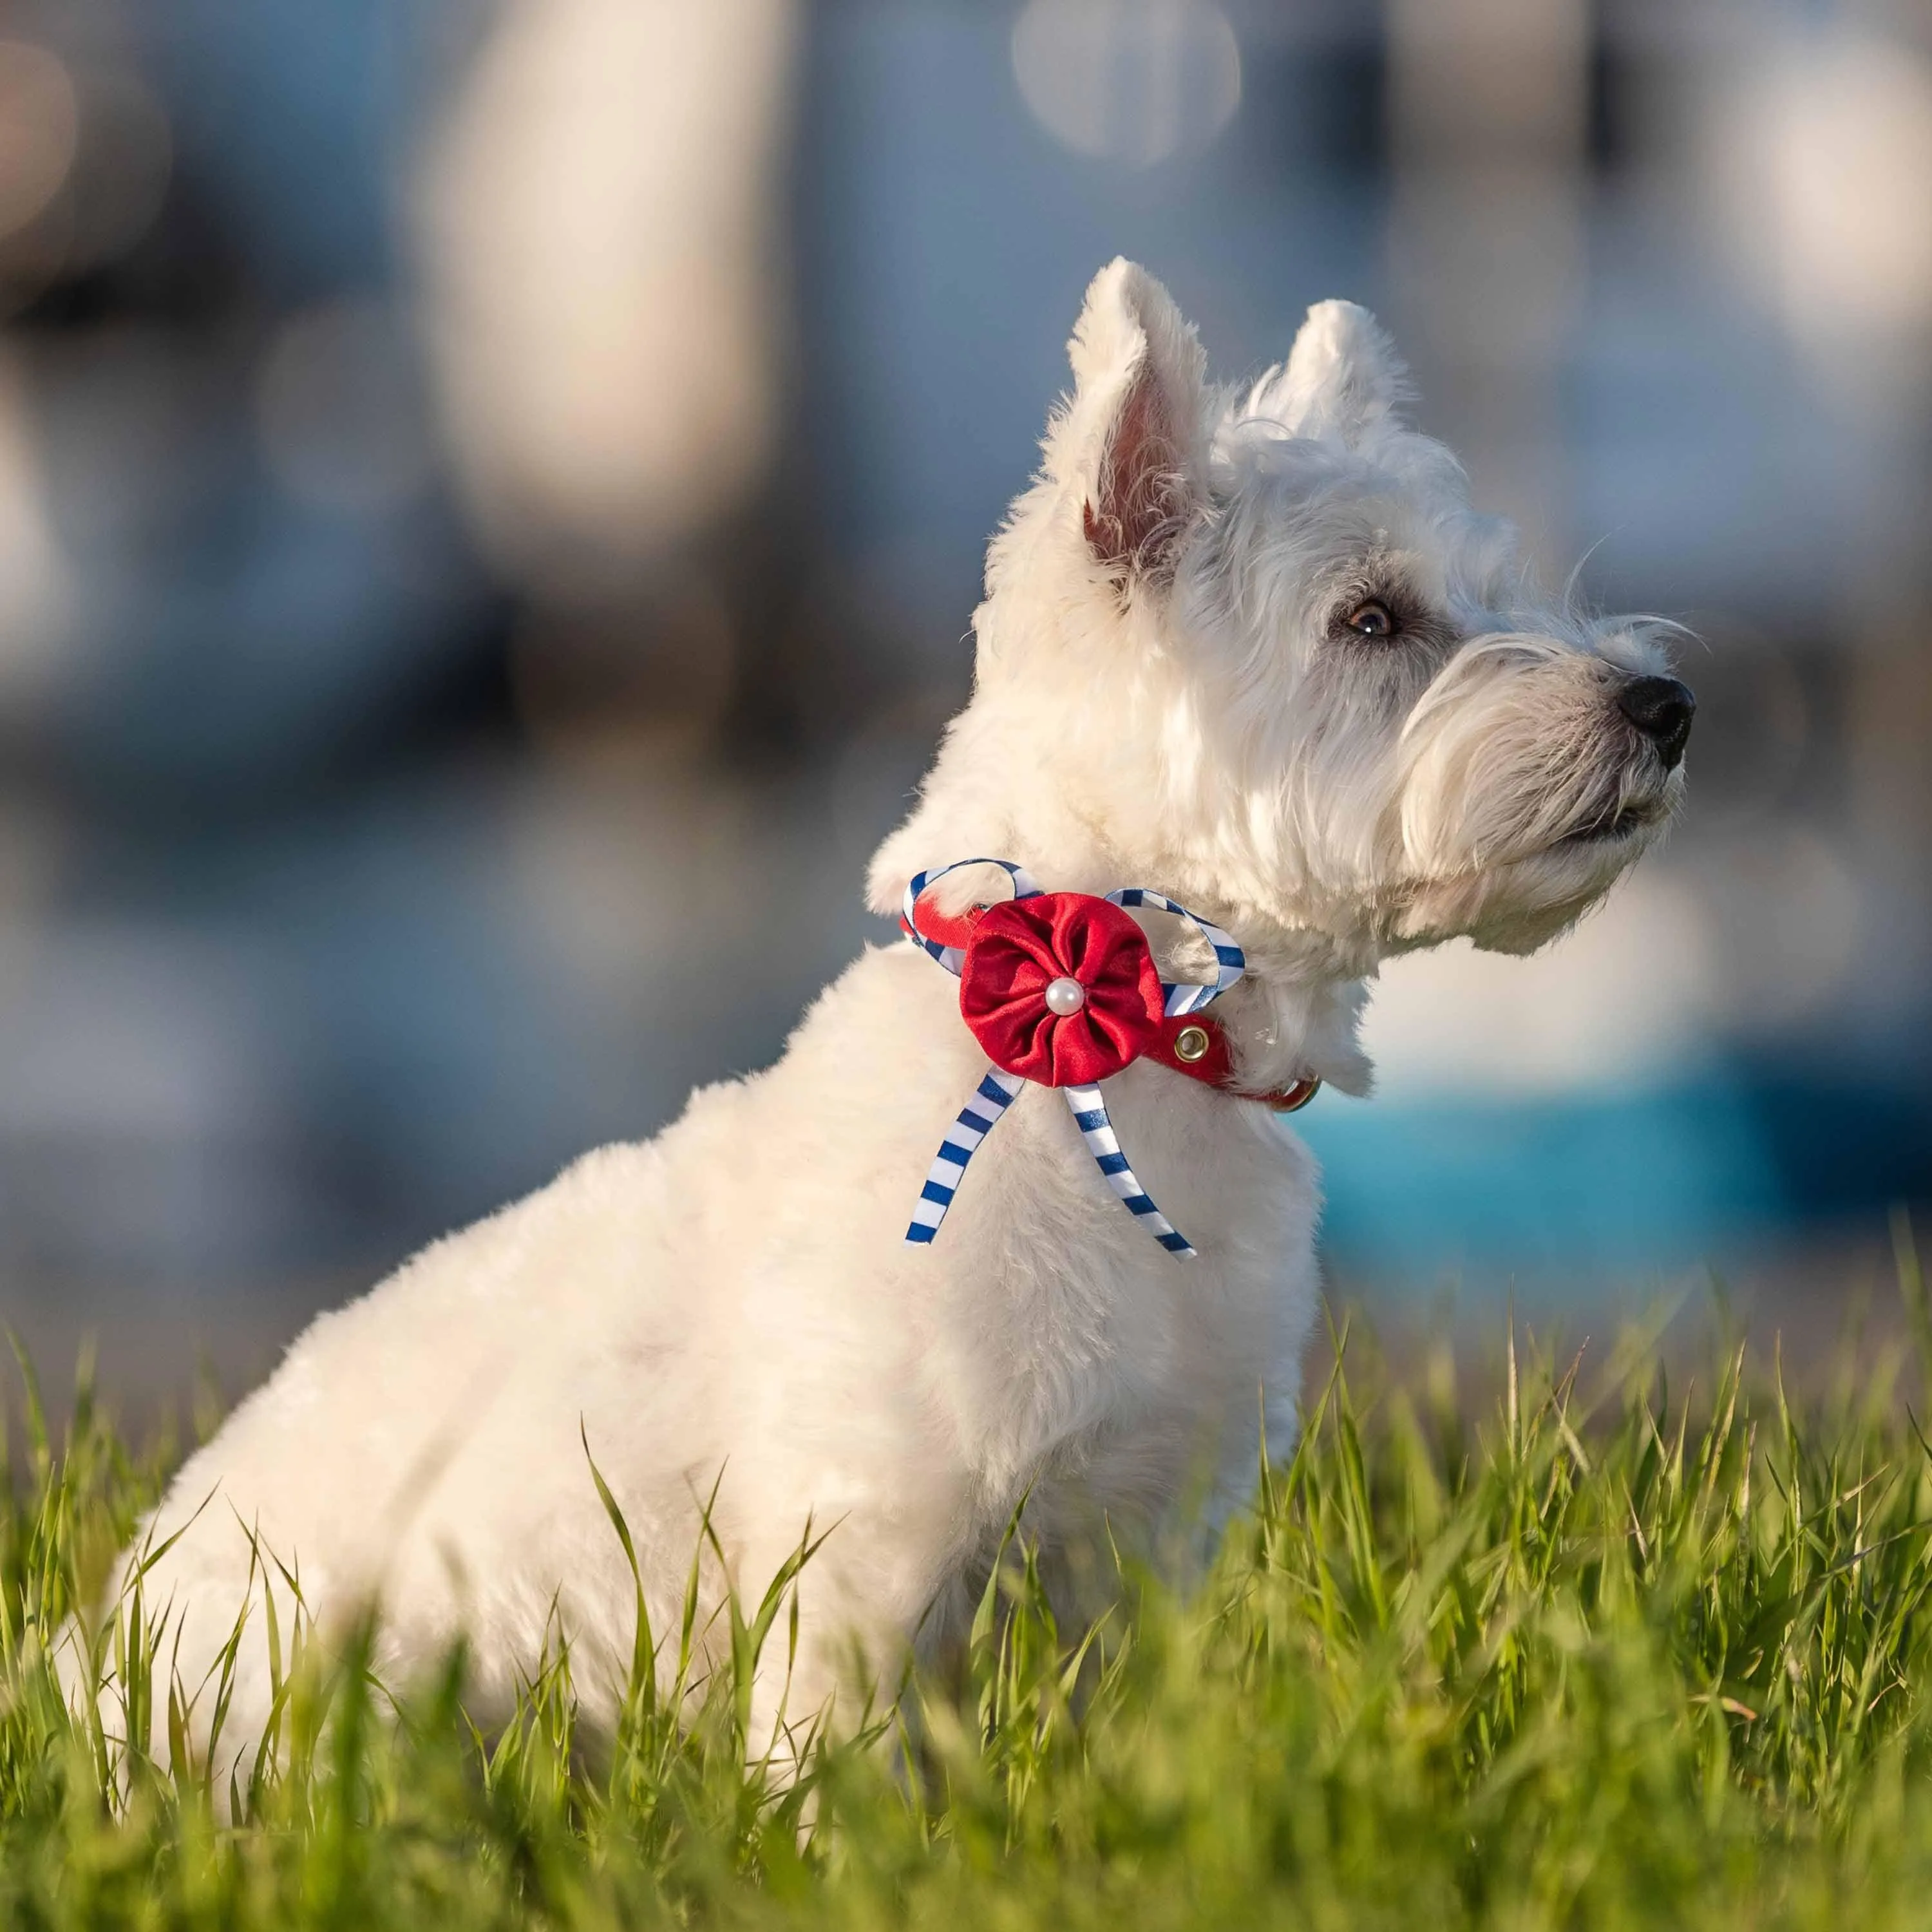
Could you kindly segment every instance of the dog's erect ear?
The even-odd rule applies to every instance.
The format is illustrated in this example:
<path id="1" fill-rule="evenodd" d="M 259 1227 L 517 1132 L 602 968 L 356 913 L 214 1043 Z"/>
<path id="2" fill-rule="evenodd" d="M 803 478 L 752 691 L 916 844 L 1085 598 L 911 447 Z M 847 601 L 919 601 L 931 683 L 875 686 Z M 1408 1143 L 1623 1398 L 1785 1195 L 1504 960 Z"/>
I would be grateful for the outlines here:
<path id="1" fill-rule="evenodd" d="M 1202 470 L 1203 354 L 1195 333 L 1160 284 L 1136 264 L 1117 258 L 1091 284 L 1069 350 L 1077 386 L 1070 407 L 1051 445 L 1052 467 L 1081 485 L 1080 530 L 1093 555 L 1118 580 L 1164 575 L 1199 500 Z"/>
<path id="2" fill-rule="evenodd" d="M 1367 310 L 1348 302 L 1332 300 L 1314 304 L 1298 332 L 1287 363 L 1269 370 L 1256 384 L 1237 416 L 1277 423 L 1293 435 L 1316 438 L 1334 436 L 1352 444 L 1412 397 L 1406 370 L 1389 339 Z"/>

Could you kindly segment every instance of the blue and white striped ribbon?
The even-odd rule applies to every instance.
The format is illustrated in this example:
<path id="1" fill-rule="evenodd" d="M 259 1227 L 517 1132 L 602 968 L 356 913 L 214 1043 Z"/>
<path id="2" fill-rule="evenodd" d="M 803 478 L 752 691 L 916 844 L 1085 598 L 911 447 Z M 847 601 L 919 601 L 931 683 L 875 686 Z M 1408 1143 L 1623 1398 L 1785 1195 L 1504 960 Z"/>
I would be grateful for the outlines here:
<path id="1" fill-rule="evenodd" d="M 1098 1086 L 1068 1087 L 1062 1090 L 1087 1148 L 1117 1196 L 1133 1215 L 1143 1220 L 1162 1246 L 1183 1258 L 1195 1258 L 1198 1251 L 1166 1220 L 1138 1180 L 1121 1150 Z"/>
<path id="2" fill-rule="evenodd" d="M 1245 954 L 1228 932 L 1163 896 L 1142 888 L 1121 888 L 1105 896 L 1108 902 L 1127 909 L 1148 905 L 1178 916 L 1193 925 L 1209 941 L 1216 958 L 1216 977 L 1212 982 L 1162 982 L 1166 1014 L 1170 1018 L 1190 1014 L 1203 1009 L 1238 982 L 1245 970 Z"/>
<path id="3" fill-rule="evenodd" d="M 952 872 L 974 866 L 992 865 L 1006 871 L 1013 883 L 1013 898 L 1019 901 L 1041 895 L 1041 890 L 1024 868 L 1001 860 L 982 858 L 960 861 L 914 874 L 906 889 L 902 909 L 902 922 L 910 938 L 949 972 L 958 977 L 963 971 L 964 949 L 946 946 L 928 938 L 919 928 L 916 920 L 916 902 L 928 886 Z"/>
<path id="4" fill-rule="evenodd" d="M 990 1066 L 971 1100 L 960 1113 L 929 1169 L 904 1239 L 910 1245 L 932 1243 L 957 1192 L 972 1156 L 1027 1083 L 1022 1077 Z M 1061 1089 L 1089 1153 L 1116 1196 L 1167 1250 L 1180 1258 L 1195 1258 L 1198 1252 L 1160 1211 L 1132 1172 L 1120 1147 L 1097 1084 Z M 1126 909 L 1150 906 L 1185 919 L 1204 935 L 1215 952 L 1216 976 L 1211 982 L 1162 982 L 1166 1014 L 1171 1018 L 1200 1011 L 1238 981 L 1246 968 L 1244 951 L 1225 931 L 1163 896 L 1140 888 L 1123 888 L 1105 896 L 1108 902 Z M 1041 890 L 1022 867 L 1000 860 L 974 859 L 915 874 L 907 888 L 903 922 L 913 941 L 956 977 L 963 971 L 964 950 L 932 940 L 919 929 L 916 916 L 917 902 L 926 888 L 950 872 L 969 866 L 993 864 L 1009 873 L 1017 900 L 1040 896 Z"/>
<path id="5" fill-rule="evenodd" d="M 972 1099 L 961 1112 L 931 1166 L 905 1238 L 909 1244 L 930 1244 L 944 1220 L 973 1154 L 1027 1082 L 1019 1076 L 991 1068 Z"/>

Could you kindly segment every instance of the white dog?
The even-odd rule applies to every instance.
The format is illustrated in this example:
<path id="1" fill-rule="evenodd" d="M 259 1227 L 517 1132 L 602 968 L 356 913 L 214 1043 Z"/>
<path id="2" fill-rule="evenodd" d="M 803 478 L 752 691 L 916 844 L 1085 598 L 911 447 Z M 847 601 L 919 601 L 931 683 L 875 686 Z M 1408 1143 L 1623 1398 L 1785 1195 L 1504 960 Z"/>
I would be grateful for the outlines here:
<path id="1" fill-rule="evenodd" d="M 1312 310 L 1287 360 L 1240 397 L 1206 388 L 1194 333 L 1143 270 L 1117 261 L 1094 280 L 1070 347 L 1076 386 L 1048 428 L 1042 470 L 991 547 L 972 701 L 952 724 L 916 808 L 873 862 L 871 903 L 894 914 L 914 874 L 982 856 L 1018 862 L 1050 893 L 1150 887 L 1232 935 L 1246 970 L 1212 1012 L 1232 1065 L 1219 1086 L 1146 1057 L 1107 1080 L 1104 1097 L 1132 1172 L 1107 1185 L 1060 1096 L 1026 1086 L 974 1160 L 936 1239 L 906 1239 L 934 1150 L 988 1072 L 954 982 L 916 943 L 868 950 L 819 1000 L 771 1070 L 704 1090 L 658 1139 L 591 1153 L 538 1195 L 428 1249 L 360 1302 L 319 1320 L 172 1484 L 144 1540 L 176 1538 L 142 1585 L 182 1684 L 194 1694 L 262 1582 L 250 1532 L 298 1578 L 321 1628 L 379 1599 L 384 1675 L 404 1678 L 466 1632 L 480 1695 L 508 1694 L 561 1622 L 590 1712 L 608 1710 L 632 1646 L 634 1585 L 586 1462 L 586 1442 L 635 1538 L 655 1628 L 674 1630 L 706 1498 L 728 1576 L 754 1598 L 812 1526 L 826 1539 L 804 1570 L 792 1716 L 823 1707 L 860 1646 L 877 1666 L 956 1630 L 1017 1504 L 1048 1546 L 1094 1522 L 1154 1519 L 1210 1467 L 1222 1510 L 1248 1492 L 1264 1418 L 1271 1447 L 1292 1442 L 1299 1360 L 1316 1300 L 1315 1166 L 1258 1096 L 1318 1079 L 1360 1094 L 1370 1079 L 1354 1030 L 1379 959 L 1456 935 L 1524 951 L 1566 928 L 1654 840 L 1677 802 L 1692 704 L 1646 626 L 1532 602 L 1502 525 L 1472 514 L 1456 462 L 1400 420 L 1402 370 L 1368 314 L 1337 302 Z M 270 1670 L 259 1608 L 244 1629 L 221 1755 L 245 1748 L 267 1718 Z M 987 867 L 952 874 L 923 904 L 940 922 L 1010 890 Z M 1148 920 L 1177 983 L 1214 972 L 1190 926 Z M 1191 1258 L 1149 1237 L 1165 1215 L 1198 1250 Z M 1161 1215 L 1123 1211 L 1136 1174 Z"/>

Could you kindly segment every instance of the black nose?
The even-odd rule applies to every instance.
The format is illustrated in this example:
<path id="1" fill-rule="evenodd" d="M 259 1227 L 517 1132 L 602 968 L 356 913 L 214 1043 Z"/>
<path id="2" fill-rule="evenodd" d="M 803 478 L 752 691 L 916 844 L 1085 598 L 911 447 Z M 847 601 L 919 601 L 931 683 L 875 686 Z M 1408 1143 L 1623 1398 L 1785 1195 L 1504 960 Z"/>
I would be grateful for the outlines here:
<path id="1" fill-rule="evenodd" d="M 1652 740 L 1666 770 L 1675 767 L 1682 758 L 1696 705 L 1692 691 L 1676 679 L 1654 676 L 1636 678 L 1624 686 L 1616 698 L 1619 710 L 1637 730 Z"/>

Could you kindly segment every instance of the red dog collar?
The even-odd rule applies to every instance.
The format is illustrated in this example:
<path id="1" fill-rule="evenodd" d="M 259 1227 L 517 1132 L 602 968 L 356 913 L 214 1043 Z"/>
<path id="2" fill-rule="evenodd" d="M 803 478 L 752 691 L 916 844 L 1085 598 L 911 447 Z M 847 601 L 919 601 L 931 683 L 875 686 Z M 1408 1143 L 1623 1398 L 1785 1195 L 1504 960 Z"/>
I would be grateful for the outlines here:
<path id="1" fill-rule="evenodd" d="M 1237 1098 L 1258 1103 L 1280 1114 L 1299 1112 L 1314 1099 L 1323 1084 L 1319 1077 L 1310 1075 L 1282 1088 L 1260 1092 L 1245 1089 L 1237 1080 L 1225 1028 L 1210 1013 L 1200 1012 L 1162 1018 L 1156 1038 L 1146 1043 L 1141 1055 Z M 944 915 L 924 906 L 920 908 L 920 927 L 924 937 L 944 945 L 964 949 L 971 937 L 974 926 L 988 907 L 975 904 L 958 915 Z M 915 938 L 908 922 L 902 918 L 901 926 Z"/>

